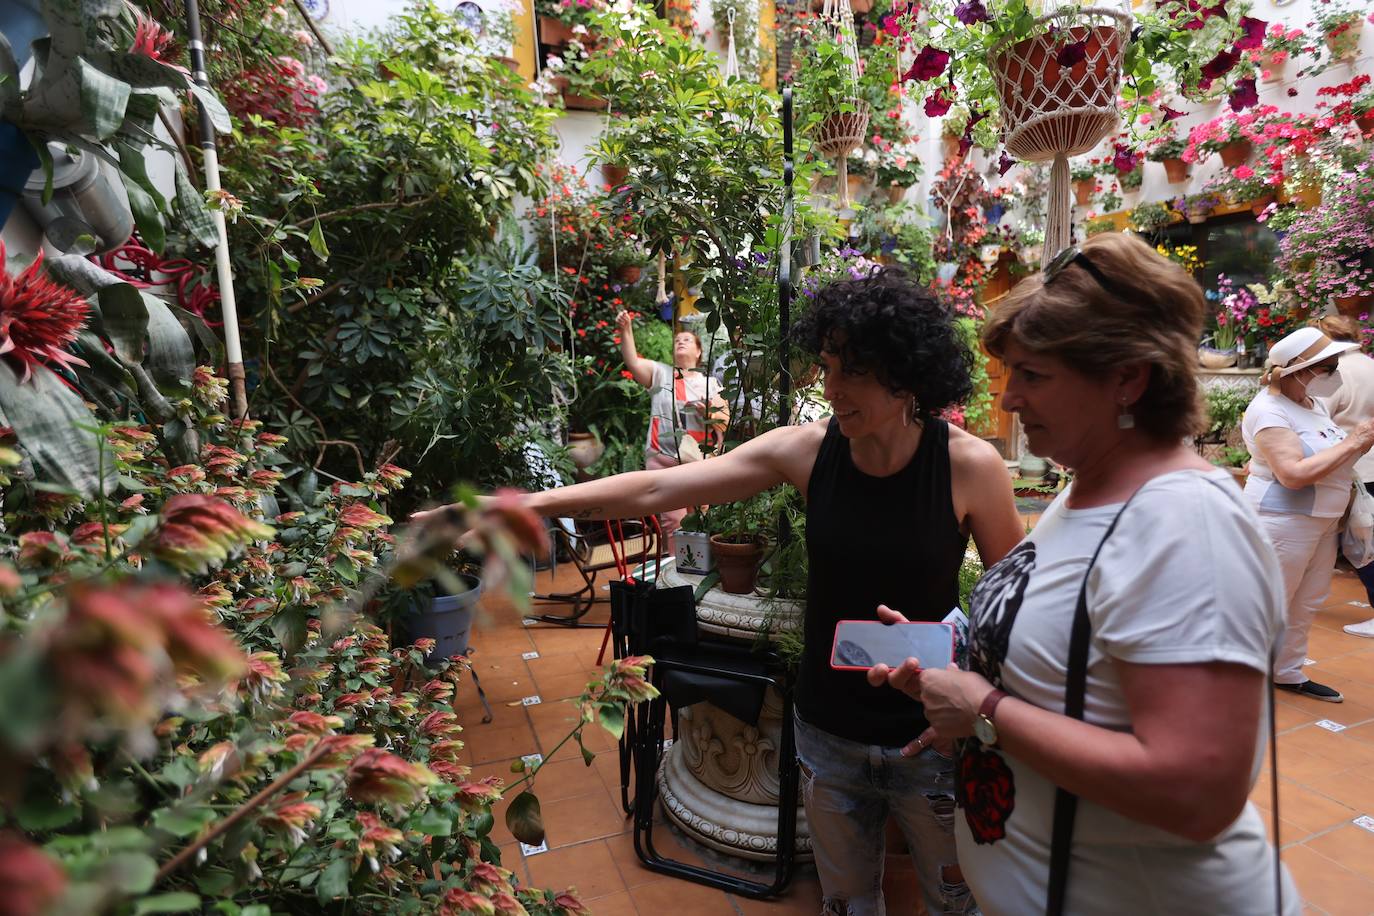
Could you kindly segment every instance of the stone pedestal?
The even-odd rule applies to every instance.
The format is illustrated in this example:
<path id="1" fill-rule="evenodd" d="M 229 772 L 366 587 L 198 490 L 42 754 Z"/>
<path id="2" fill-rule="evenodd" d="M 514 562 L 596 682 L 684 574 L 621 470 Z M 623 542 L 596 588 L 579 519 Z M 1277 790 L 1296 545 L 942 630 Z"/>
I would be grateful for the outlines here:
<path id="1" fill-rule="evenodd" d="M 705 701 L 679 711 L 676 740 L 666 753 L 658 772 L 658 785 L 665 814 L 685 833 L 716 851 L 753 860 L 770 860 L 777 851 L 778 760 L 782 722 L 782 698 L 770 687 L 757 725 L 749 725 Z M 732 595 L 713 588 L 697 602 L 698 627 L 704 632 L 752 643 L 765 633 L 769 638 L 801 627 L 802 605 L 791 601 L 770 600 L 748 595 Z M 810 859 L 810 835 L 799 798 L 795 849 L 800 860 Z M 659 578 L 660 587 L 700 584 L 700 576 L 679 574 L 669 560 Z"/>
<path id="2" fill-rule="evenodd" d="M 1261 369 L 1245 369 L 1229 368 L 1216 370 L 1204 369 L 1199 370 L 1200 385 L 1204 392 L 1215 389 L 1224 389 L 1250 392 L 1252 394 L 1259 390 L 1259 378 L 1262 373 Z"/>

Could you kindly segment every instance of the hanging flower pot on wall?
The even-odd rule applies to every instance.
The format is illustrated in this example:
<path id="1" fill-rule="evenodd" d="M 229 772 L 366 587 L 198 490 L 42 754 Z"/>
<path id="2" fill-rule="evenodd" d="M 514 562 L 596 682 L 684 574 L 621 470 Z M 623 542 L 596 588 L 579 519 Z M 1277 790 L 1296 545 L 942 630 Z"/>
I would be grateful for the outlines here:
<path id="1" fill-rule="evenodd" d="M 53 246 L 62 251 L 85 254 L 110 252 L 124 244 L 132 235 L 135 223 L 122 182 L 113 166 L 91 154 L 69 150 L 64 144 L 53 142 L 47 145 L 53 161 L 52 197 L 45 205 L 42 200 L 47 178 L 41 172 L 30 176 L 25 186 L 24 205 Z"/>
<path id="2" fill-rule="evenodd" d="M 1224 166 L 1229 169 L 1234 169 L 1246 163 L 1249 159 L 1253 151 L 1253 146 L 1249 140 L 1237 140 L 1221 148 L 1219 152 Z"/>
<path id="3" fill-rule="evenodd" d="M 1187 182 L 1189 178 L 1189 164 L 1180 158 L 1167 158 L 1162 161 L 1165 169 L 1168 182 L 1174 184 Z"/>

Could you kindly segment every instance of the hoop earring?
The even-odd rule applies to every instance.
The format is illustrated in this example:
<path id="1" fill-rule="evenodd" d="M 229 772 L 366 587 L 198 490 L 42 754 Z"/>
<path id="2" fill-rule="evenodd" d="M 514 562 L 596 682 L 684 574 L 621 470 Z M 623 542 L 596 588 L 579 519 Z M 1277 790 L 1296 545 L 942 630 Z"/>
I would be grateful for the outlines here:
<path id="1" fill-rule="evenodd" d="M 1135 428 L 1135 420 L 1133 414 L 1129 409 L 1128 404 L 1123 400 L 1121 403 L 1121 411 L 1117 419 L 1118 428 L 1122 430 L 1128 430 Z"/>

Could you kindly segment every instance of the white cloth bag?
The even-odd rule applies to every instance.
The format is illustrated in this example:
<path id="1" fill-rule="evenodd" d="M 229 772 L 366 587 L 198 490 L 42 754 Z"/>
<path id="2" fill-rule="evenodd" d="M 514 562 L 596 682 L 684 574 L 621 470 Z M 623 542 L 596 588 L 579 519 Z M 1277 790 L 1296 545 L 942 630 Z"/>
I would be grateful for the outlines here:
<path id="1" fill-rule="evenodd" d="M 1359 480 L 1354 482 L 1352 501 L 1348 513 L 1345 527 L 1340 536 L 1340 544 L 1343 555 L 1357 569 L 1374 562 L 1374 498 Z"/>

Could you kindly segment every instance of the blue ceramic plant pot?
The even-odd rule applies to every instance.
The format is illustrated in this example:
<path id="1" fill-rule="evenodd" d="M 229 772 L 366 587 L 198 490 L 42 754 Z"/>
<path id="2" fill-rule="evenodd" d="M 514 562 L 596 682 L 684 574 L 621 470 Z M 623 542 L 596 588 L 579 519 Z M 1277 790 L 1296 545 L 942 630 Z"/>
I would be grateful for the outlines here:
<path id="1" fill-rule="evenodd" d="M 994 225 L 998 224 L 1005 214 L 1005 206 L 999 203 L 985 208 L 985 215 L 988 223 Z"/>

